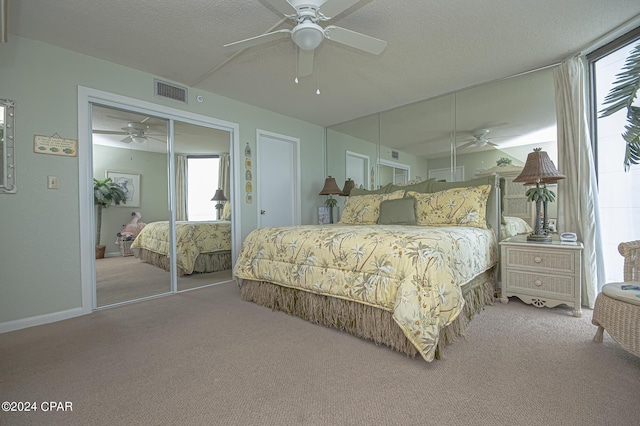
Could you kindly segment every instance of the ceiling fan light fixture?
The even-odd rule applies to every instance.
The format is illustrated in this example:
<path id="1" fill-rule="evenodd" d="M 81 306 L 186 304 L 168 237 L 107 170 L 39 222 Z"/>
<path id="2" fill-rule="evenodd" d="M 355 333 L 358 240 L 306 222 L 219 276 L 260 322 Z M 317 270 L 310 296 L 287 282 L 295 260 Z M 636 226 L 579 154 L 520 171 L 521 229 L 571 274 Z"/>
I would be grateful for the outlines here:
<path id="1" fill-rule="evenodd" d="M 147 141 L 147 137 L 144 135 L 131 135 L 131 140 L 135 143 L 141 144 Z"/>
<path id="2" fill-rule="evenodd" d="M 294 42 L 300 49 L 307 50 L 313 50 L 318 47 L 324 38 L 324 31 L 320 26 L 312 22 L 309 21 L 298 24 L 293 30 L 291 36 Z"/>

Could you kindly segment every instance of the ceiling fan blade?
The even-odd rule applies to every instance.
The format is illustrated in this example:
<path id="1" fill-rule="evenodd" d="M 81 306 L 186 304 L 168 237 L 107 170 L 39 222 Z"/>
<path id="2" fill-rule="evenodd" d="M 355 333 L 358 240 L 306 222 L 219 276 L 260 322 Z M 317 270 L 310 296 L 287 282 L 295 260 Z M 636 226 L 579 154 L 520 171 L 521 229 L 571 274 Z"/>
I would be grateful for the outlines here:
<path id="1" fill-rule="evenodd" d="M 475 144 L 475 141 L 471 141 L 471 142 L 466 143 L 457 147 L 457 149 L 462 149 L 466 148 Z"/>
<path id="2" fill-rule="evenodd" d="M 150 136 L 147 135 L 147 139 L 151 139 L 164 143 L 168 142 L 166 140 Z"/>
<path id="3" fill-rule="evenodd" d="M 129 132 L 120 131 L 100 130 L 92 130 L 92 133 L 95 134 L 115 135 L 127 135 L 128 133 Z"/>
<path id="4" fill-rule="evenodd" d="M 121 138 L 121 142 L 127 143 L 131 143 L 133 139 L 132 138 L 130 135 L 126 137 L 122 139 Z"/>
<path id="5" fill-rule="evenodd" d="M 320 11 L 326 18 L 330 19 L 336 16 L 349 8 L 361 0 L 328 0 L 320 6 Z"/>
<path id="6" fill-rule="evenodd" d="M 291 30 L 287 29 L 280 29 L 282 30 L 275 31 L 232 43 L 226 44 L 223 47 L 228 50 L 237 50 L 244 49 L 278 39 L 283 37 L 291 33 Z"/>
<path id="7" fill-rule="evenodd" d="M 298 76 L 302 77 L 307 76 L 312 74 L 314 58 L 314 50 L 310 50 L 298 49 L 298 71 L 297 69 Z"/>
<path id="8" fill-rule="evenodd" d="M 287 15 L 294 14 L 296 11 L 294 7 L 286 0 L 268 0 L 266 1 L 270 4 L 281 13 L 285 15 Z"/>
<path id="9" fill-rule="evenodd" d="M 325 37 L 330 40 L 373 54 L 378 55 L 385 49 L 387 42 L 379 39 L 343 28 L 330 25 L 325 28 Z"/>

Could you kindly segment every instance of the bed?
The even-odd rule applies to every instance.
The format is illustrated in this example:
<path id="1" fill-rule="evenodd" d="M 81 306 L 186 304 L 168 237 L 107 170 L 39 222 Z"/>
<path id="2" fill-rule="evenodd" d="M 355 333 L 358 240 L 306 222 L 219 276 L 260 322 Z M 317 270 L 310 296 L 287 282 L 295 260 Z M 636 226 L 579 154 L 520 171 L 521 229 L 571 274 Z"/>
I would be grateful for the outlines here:
<path id="1" fill-rule="evenodd" d="M 213 221 L 197 222 L 177 221 L 175 225 L 176 241 L 176 263 L 179 275 L 213 272 L 231 269 L 231 227 L 229 221 Z M 159 221 L 147 224 L 138 235 L 130 247 L 136 256 L 143 261 L 170 271 L 170 229 L 168 221 Z"/>
<path id="2" fill-rule="evenodd" d="M 384 193 L 349 197 L 339 224 L 255 229 L 246 237 L 235 265 L 234 274 L 241 281 L 241 294 L 244 299 L 324 325 L 337 328 L 413 356 L 419 355 L 428 362 L 440 357 L 444 347 L 463 335 L 470 319 L 494 298 L 498 257 L 497 243 L 500 226 L 497 197 L 499 190 L 496 176 L 472 181 L 389 188 Z M 387 205 L 412 204 L 416 215 L 415 225 L 396 210 L 392 216 L 387 214 Z M 446 197 L 455 193 L 461 203 L 475 203 L 476 207 L 458 205 Z M 454 217 L 445 213 L 456 210 Z M 391 224 L 382 218 L 392 217 Z M 372 202 L 377 195 L 378 204 Z"/>

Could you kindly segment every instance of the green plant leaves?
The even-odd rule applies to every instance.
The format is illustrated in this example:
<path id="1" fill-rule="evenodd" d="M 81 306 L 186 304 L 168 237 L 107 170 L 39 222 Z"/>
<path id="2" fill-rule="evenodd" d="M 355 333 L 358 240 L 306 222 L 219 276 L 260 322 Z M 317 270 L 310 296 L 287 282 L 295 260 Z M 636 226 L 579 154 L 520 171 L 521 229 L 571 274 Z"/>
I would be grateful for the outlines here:
<path id="1" fill-rule="evenodd" d="M 625 130 L 622 136 L 626 144 L 624 164 L 625 171 L 628 171 L 632 164 L 640 164 L 640 107 L 634 106 L 633 105 L 640 87 L 640 43 L 633 48 L 626 60 L 621 72 L 617 76 L 613 86 L 605 98 L 603 105 L 609 105 L 600 112 L 600 119 L 609 116 L 625 108 L 627 109 L 627 125 L 625 125 Z"/>
<path id="2" fill-rule="evenodd" d="M 528 201 L 533 202 L 541 201 L 544 202 L 555 202 L 556 197 L 554 192 L 544 186 L 542 187 L 538 187 L 530 188 L 525 194 L 527 197 Z"/>

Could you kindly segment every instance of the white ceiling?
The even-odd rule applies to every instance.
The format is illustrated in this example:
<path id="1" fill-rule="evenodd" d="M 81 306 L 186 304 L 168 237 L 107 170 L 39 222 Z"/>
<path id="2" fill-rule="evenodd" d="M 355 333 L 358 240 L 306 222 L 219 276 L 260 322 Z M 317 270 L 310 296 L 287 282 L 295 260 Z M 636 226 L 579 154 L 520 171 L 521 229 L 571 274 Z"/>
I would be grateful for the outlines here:
<path id="1" fill-rule="evenodd" d="M 537 0 L 533 1 L 493 0 L 474 1 L 470 0 L 427 1 L 423 0 L 362 0 L 328 23 L 386 40 L 388 48 L 378 57 L 325 40 L 316 51 L 313 75 L 293 84 L 296 71 L 294 44 L 287 38 L 245 50 L 236 55 L 223 49 L 223 45 L 267 32 L 284 18 L 265 0 L 193 0 L 162 2 L 155 0 L 122 1 L 118 0 L 11 0 L 9 4 L 9 33 L 41 41 L 140 70 L 189 87 L 191 92 L 208 91 L 320 125 L 327 126 L 413 102 L 556 63 L 588 46 L 622 25 L 637 22 L 640 12 L 640 0 Z M 292 24 L 286 20 L 275 28 L 291 28 Z M 314 94 L 319 86 L 321 95 Z"/>

